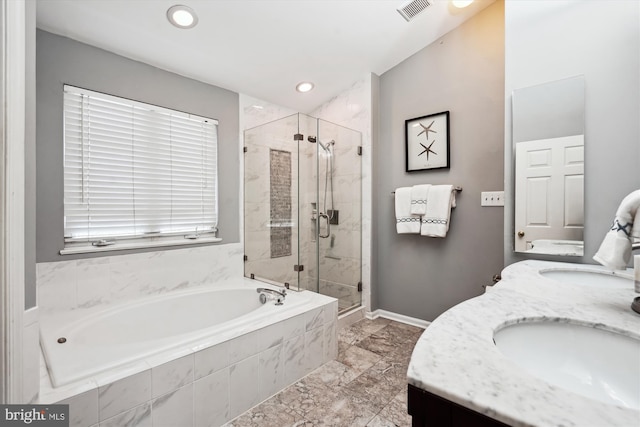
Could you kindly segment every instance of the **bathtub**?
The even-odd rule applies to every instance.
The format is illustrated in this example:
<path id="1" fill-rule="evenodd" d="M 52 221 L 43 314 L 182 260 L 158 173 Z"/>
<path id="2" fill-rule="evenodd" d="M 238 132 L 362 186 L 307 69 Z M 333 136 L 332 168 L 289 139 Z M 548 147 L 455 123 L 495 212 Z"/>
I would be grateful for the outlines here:
<path id="1" fill-rule="evenodd" d="M 197 414 L 212 410 L 210 401 L 215 400 L 217 405 L 228 405 L 216 412 L 216 422 L 206 421 L 211 425 L 226 422 L 337 356 L 337 300 L 308 291 L 288 292 L 283 305 L 277 306 L 272 299 L 261 305 L 256 287 L 273 287 L 259 281 L 242 278 L 231 283 L 179 291 L 110 306 L 74 310 L 40 319 L 40 341 L 49 382 L 41 387 L 39 403 L 68 403 L 73 411 L 75 398 L 77 407 L 99 407 L 99 422 L 145 405 L 167 404 L 169 387 L 156 391 L 157 380 L 171 370 L 169 377 L 182 377 L 174 385 L 176 390 L 193 387 L 188 393 L 194 401 L 189 407 L 183 400 L 179 406 L 195 408 Z M 213 395 L 197 392 L 199 383 L 217 375 L 223 375 L 227 391 Z M 133 380 L 143 383 L 134 387 L 142 391 L 118 404 L 120 396 L 108 394 L 113 390 L 130 387 Z M 204 409 L 197 411 L 199 398 Z"/>

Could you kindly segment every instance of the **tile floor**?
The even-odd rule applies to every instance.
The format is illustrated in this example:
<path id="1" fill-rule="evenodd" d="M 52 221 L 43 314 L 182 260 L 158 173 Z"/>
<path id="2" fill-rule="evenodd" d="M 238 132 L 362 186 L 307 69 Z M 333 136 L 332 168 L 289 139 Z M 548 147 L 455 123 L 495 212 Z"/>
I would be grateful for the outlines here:
<path id="1" fill-rule="evenodd" d="M 324 365 L 294 384 L 228 423 L 224 427 L 288 427 L 333 426 L 340 427 L 361 426 L 378 427 L 411 426 L 411 417 L 406 413 L 407 385 L 406 374 L 412 350 L 423 329 L 385 319 L 379 318 L 375 320 L 364 319 L 339 332 L 339 354 L 337 359 Z"/>

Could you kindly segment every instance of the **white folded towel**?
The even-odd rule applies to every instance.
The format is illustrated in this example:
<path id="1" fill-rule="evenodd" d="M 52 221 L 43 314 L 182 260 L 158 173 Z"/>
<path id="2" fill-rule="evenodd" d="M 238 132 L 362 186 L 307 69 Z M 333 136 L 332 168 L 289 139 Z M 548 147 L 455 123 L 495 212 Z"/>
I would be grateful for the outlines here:
<path id="1" fill-rule="evenodd" d="M 632 239 L 640 237 L 640 190 L 636 190 L 625 197 L 618 208 L 611 228 L 607 233 L 599 249 L 593 258 L 597 262 L 613 270 L 621 270 L 626 268 L 631 256 L 632 250 Z"/>
<path id="2" fill-rule="evenodd" d="M 445 237 L 449 229 L 451 209 L 456 206 L 454 189 L 452 185 L 432 185 L 429 189 L 426 210 L 426 214 L 422 217 L 420 234 L 424 236 L 437 237 Z"/>
<path id="3" fill-rule="evenodd" d="M 395 190 L 395 196 L 396 229 L 398 234 L 420 234 L 420 216 L 410 214 L 411 204 L 411 187 L 402 187 Z"/>
<path id="4" fill-rule="evenodd" d="M 411 188 L 411 214 L 420 215 L 426 215 L 426 207 L 429 188 L 432 186 L 429 184 L 425 184 L 423 185 L 416 185 Z"/>
<path id="5" fill-rule="evenodd" d="M 635 200 L 635 214 L 633 218 L 633 224 L 630 235 L 630 239 L 632 243 L 636 239 L 640 239 L 640 190 L 632 192 L 627 198 L 631 199 L 627 202 L 629 202 L 631 206 Z M 629 210 L 631 211 L 634 207 L 630 207 Z"/>
<path id="6" fill-rule="evenodd" d="M 627 264 L 630 259 L 631 253 L 631 244 L 628 238 L 619 235 L 611 230 L 605 235 L 605 236 L 597 253 L 593 257 L 593 259 L 602 265 L 612 270 L 622 270 L 626 269 Z"/>

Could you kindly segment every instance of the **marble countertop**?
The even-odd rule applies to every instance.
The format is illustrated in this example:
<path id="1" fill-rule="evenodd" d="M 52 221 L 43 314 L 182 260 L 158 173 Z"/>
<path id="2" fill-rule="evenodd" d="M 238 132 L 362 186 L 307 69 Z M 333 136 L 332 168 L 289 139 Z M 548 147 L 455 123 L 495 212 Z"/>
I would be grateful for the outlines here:
<path id="1" fill-rule="evenodd" d="M 546 426 L 581 427 L 640 426 L 640 411 L 611 405 L 587 398 L 550 384 L 529 374 L 500 353 L 493 341 L 494 331 L 508 324 L 529 320 L 552 320 L 571 321 L 617 332 L 640 339 L 640 316 L 631 311 L 630 304 L 636 294 L 633 289 L 607 289 L 574 285 L 549 279 L 540 275 L 539 270 L 565 268 L 604 270 L 598 266 L 529 260 L 510 265 L 502 271 L 502 280 L 482 295 L 459 304 L 441 315 L 427 328 L 416 344 L 408 371 L 408 380 L 410 384 L 483 414 L 513 426 Z M 621 274 L 632 279 L 632 270 Z"/>

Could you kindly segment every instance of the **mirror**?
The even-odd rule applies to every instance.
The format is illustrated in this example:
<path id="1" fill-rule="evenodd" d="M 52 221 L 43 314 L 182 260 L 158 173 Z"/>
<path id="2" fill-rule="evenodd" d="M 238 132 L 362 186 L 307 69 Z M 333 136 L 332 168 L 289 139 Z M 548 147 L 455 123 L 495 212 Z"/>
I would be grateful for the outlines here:
<path id="1" fill-rule="evenodd" d="M 513 140 L 515 147 L 515 252 L 573 256 L 583 256 L 584 212 L 584 75 L 515 90 L 512 94 Z"/>

